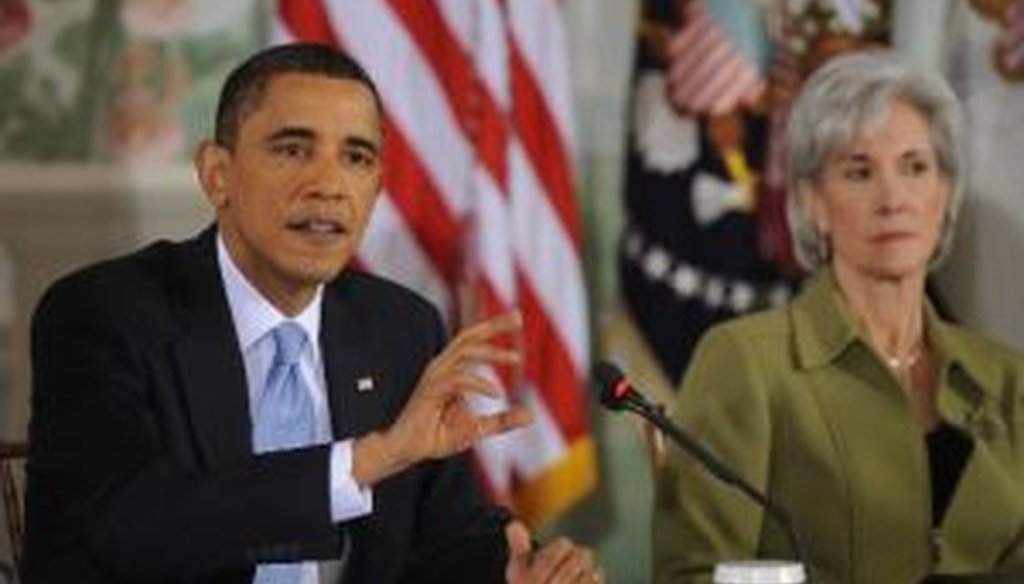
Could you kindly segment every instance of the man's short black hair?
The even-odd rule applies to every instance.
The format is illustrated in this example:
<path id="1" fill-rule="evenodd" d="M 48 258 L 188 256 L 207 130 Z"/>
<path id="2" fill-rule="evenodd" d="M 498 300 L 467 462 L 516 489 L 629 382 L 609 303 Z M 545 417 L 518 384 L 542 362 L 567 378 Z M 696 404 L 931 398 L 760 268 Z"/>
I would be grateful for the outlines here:
<path id="1" fill-rule="evenodd" d="M 270 47 L 253 55 L 229 74 L 221 91 L 217 108 L 214 139 L 220 145 L 227 148 L 233 147 L 242 119 L 258 105 L 271 78 L 283 73 L 305 73 L 340 79 L 350 79 L 361 83 L 370 90 L 379 114 L 383 113 L 380 97 L 375 84 L 359 63 L 346 53 L 332 46 L 313 43 L 289 43 Z"/>

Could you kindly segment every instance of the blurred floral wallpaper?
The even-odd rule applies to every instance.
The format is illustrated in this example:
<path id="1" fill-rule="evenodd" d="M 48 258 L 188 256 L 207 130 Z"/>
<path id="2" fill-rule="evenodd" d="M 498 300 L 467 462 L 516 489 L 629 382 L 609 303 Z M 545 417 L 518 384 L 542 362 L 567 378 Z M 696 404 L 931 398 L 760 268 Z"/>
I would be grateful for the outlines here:
<path id="1" fill-rule="evenodd" d="M 192 144 L 207 131 L 209 111 L 225 71 L 242 55 L 265 41 L 265 4 L 254 0 L 219 0 L 215 3 L 189 0 L 0 0 L 0 135 L 0 161 L 102 161 L 125 164 L 173 162 L 187 156 Z"/>

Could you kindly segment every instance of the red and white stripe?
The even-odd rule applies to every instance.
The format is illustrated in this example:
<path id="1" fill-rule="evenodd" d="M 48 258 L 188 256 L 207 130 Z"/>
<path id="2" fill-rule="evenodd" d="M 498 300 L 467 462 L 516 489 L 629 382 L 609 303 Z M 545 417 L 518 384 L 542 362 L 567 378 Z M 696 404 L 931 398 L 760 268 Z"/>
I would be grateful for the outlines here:
<path id="1" fill-rule="evenodd" d="M 365 267 L 418 289 L 437 304 L 453 324 L 518 307 L 524 315 L 525 361 L 521 375 L 502 378 L 510 384 L 510 395 L 533 410 L 536 422 L 528 428 L 484 443 L 478 449 L 480 466 L 495 496 L 514 504 L 531 522 L 540 522 L 586 494 L 595 479 L 593 451 L 585 419 L 582 392 L 588 356 L 588 332 L 580 246 L 581 234 L 572 173 L 572 134 L 567 47 L 560 3 L 548 0 L 279 0 L 274 27 L 275 41 L 302 39 L 341 45 L 366 68 L 377 84 L 386 110 L 384 194 L 367 231 L 359 259 Z M 500 408 L 503 404 L 479 403 L 481 409 Z"/>
<path id="2" fill-rule="evenodd" d="M 682 13 L 683 25 L 669 40 L 666 49 L 668 62 L 666 75 L 669 97 L 673 104 L 681 110 L 697 114 L 720 114 L 733 110 L 739 105 L 750 105 L 756 102 L 765 90 L 765 82 L 755 67 L 739 50 L 714 20 L 704 0 L 691 0 L 686 3 Z"/>

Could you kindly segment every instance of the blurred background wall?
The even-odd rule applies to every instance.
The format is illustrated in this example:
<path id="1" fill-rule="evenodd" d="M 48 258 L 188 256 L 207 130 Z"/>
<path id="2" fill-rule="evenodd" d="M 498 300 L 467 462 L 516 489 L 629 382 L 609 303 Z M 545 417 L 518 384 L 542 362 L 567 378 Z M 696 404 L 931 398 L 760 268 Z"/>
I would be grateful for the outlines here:
<path id="1" fill-rule="evenodd" d="M 31 310 L 44 288 L 56 277 L 79 265 L 135 248 L 155 238 L 185 238 L 212 219 L 192 175 L 189 158 L 196 143 L 209 132 L 216 95 L 226 71 L 250 51 L 270 41 L 273 3 L 254 0 L 121 0 L 0 0 L 0 436 L 23 438 L 29 414 L 28 329 Z M 659 358 L 657 345 L 668 333 L 646 329 L 643 320 L 695 322 L 690 309 L 715 307 L 714 320 L 744 311 L 721 306 L 722 292 L 742 310 L 755 306 L 731 271 L 746 251 L 726 248 L 724 260 L 702 254 L 725 241 L 753 241 L 758 215 L 740 205 L 720 209 L 721 216 L 698 225 L 711 243 L 633 241 L 623 236 L 639 223 L 635 213 L 690 214 L 699 184 L 713 184 L 724 200 L 742 195 L 736 171 L 700 150 L 689 159 L 672 149 L 689 134 L 703 138 L 699 148 L 709 148 L 710 124 L 698 114 L 690 123 L 661 96 L 650 103 L 641 69 L 659 76 L 658 35 L 678 33 L 688 1 L 564 0 L 573 117 L 575 182 L 585 231 L 583 240 L 593 357 L 612 356 L 662 399 L 669 399 L 686 359 L 673 344 Z M 878 42 L 894 44 L 916 62 L 948 76 L 965 101 L 969 115 L 972 182 L 955 253 L 939 274 L 940 288 L 958 318 L 1016 346 L 1024 346 L 1024 307 L 1019 254 L 1024 248 L 1024 166 L 1019 162 L 1024 143 L 1020 2 L 970 2 L 963 0 L 832 1 L 710 0 L 710 20 L 766 80 L 771 67 L 737 22 L 772 29 L 770 14 L 780 7 L 805 16 L 819 10 Z M 599 548 L 611 582 L 643 582 L 649 579 L 650 464 L 642 432 L 634 422 L 606 416 L 585 399 L 599 464 L 598 487 L 580 504 L 547 524 L 544 531 L 566 533 Z M 652 166 L 636 151 L 639 138 L 670 141 L 658 184 L 669 191 L 624 197 L 624 189 Z M 770 116 L 761 110 L 742 117 L 753 129 L 739 149 L 756 174 L 764 164 Z M 686 286 L 695 272 L 705 278 L 698 294 Z M 891 18 L 884 35 L 863 23 Z M 628 299 L 622 293 L 624 278 L 638 278 Z M 657 295 L 657 283 L 674 286 L 675 296 Z M 725 269 L 723 292 L 713 270 Z M 647 133 L 629 129 L 647 121 Z M 820 31 L 803 31 L 816 40 Z"/>

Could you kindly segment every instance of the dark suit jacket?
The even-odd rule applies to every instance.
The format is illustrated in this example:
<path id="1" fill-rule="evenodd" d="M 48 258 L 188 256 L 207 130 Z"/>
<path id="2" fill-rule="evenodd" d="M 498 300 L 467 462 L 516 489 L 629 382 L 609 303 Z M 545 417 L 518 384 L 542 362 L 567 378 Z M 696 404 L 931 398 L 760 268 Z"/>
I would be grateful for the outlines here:
<path id="1" fill-rule="evenodd" d="M 346 582 L 388 583 L 457 570 L 460 581 L 501 581 L 506 550 L 501 530 L 507 516 L 482 502 L 465 457 L 420 464 L 375 486 L 373 514 L 338 525 L 330 523 L 328 486 L 328 446 L 253 456 L 244 369 L 216 260 L 213 229 L 184 243 L 159 242 L 129 256 L 89 267 L 54 284 L 39 303 L 32 324 L 33 393 L 26 512 L 25 584 L 168 582 L 183 583 L 251 583 L 254 566 L 260 561 L 337 558 L 351 541 Z M 358 436 L 387 426 L 395 419 L 427 362 L 442 347 L 444 332 L 436 312 L 426 301 L 397 285 L 371 276 L 348 272 L 324 289 L 321 343 L 335 438 Z M 356 380 L 369 374 L 375 381 L 374 391 L 356 392 Z"/>

